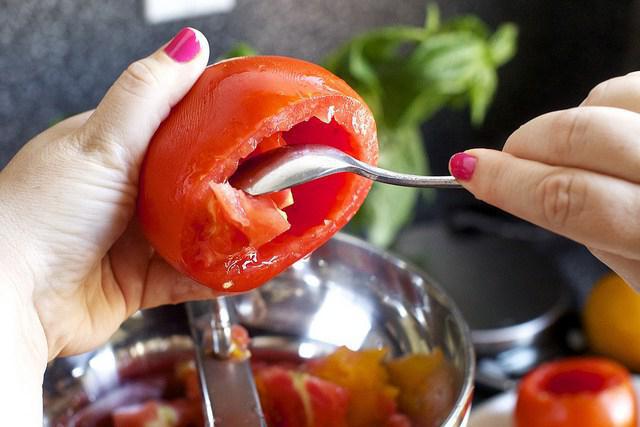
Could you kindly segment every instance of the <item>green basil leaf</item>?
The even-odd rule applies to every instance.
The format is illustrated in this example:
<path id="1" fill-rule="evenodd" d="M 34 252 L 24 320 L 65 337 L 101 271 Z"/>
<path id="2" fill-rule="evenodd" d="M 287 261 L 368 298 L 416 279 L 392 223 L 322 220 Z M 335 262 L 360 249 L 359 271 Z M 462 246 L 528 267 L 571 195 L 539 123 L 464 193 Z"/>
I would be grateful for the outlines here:
<path id="1" fill-rule="evenodd" d="M 469 33 L 482 39 L 486 39 L 491 35 L 488 26 L 481 20 L 478 17 L 471 15 L 454 18 L 441 27 L 442 32 L 461 33 Z"/>
<path id="2" fill-rule="evenodd" d="M 497 85 L 497 75 L 494 69 L 490 67 L 485 67 L 478 70 L 473 83 L 469 91 L 469 98 L 471 117 L 471 122 L 475 125 L 481 124 L 485 116 L 491 101 L 493 98 Z"/>
<path id="3" fill-rule="evenodd" d="M 428 3 L 425 18 L 425 22 L 424 26 L 425 30 L 430 33 L 434 32 L 438 30 L 440 26 L 440 13 L 437 4 L 433 3 Z"/>
<path id="4" fill-rule="evenodd" d="M 365 237 L 374 244 L 381 247 L 387 247 L 392 244 L 401 228 L 412 219 L 418 197 L 418 192 L 416 188 L 410 188 L 394 187 L 379 183 L 374 183 L 365 203 L 360 209 L 354 221 L 360 221 L 360 225 L 365 229 Z"/>
<path id="5" fill-rule="evenodd" d="M 498 66 L 507 62 L 515 56 L 517 42 L 518 30 L 514 24 L 508 23 L 500 26 L 497 30 L 491 37 L 489 40 L 489 47 L 494 64 Z"/>
<path id="6" fill-rule="evenodd" d="M 231 59 L 231 58 L 247 56 L 254 56 L 259 54 L 253 47 L 248 44 L 244 42 L 240 42 L 235 45 L 223 55 L 218 58 L 218 60 Z"/>
<path id="7" fill-rule="evenodd" d="M 391 244 L 399 230 L 413 217 L 417 200 L 420 194 L 418 189 L 399 187 L 375 182 L 365 202 L 358 212 L 351 225 L 352 229 L 360 229 L 370 241 L 379 246 L 385 247 Z M 379 130 L 380 150 L 379 165 L 384 168 L 402 172 L 423 175 L 427 173 L 427 157 L 424 149 L 419 127 L 404 127 L 399 129 L 391 129 L 383 128 Z"/>

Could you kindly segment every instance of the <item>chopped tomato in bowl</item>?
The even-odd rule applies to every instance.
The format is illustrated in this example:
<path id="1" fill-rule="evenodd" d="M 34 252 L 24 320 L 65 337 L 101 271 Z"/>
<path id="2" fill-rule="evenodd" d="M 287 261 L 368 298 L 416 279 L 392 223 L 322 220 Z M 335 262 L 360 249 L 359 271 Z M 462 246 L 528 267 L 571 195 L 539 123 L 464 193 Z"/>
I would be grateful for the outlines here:
<path id="1" fill-rule="evenodd" d="M 255 197 L 233 188 L 228 181 L 241 163 L 253 155 L 285 145 L 306 144 L 322 144 L 335 147 L 365 162 L 375 164 L 378 154 L 375 124 L 371 112 L 359 96 L 342 80 L 317 65 L 286 57 L 246 57 L 223 61 L 208 68 L 183 100 L 175 106 L 152 140 L 141 169 L 138 214 L 145 234 L 157 251 L 176 268 L 199 282 L 222 292 L 239 292 L 255 288 L 321 245 L 349 221 L 362 203 L 371 185 L 368 180 L 351 174 L 338 174 L 307 183 L 287 191 Z"/>
<path id="2" fill-rule="evenodd" d="M 454 401 L 448 402 L 446 407 L 435 407 L 432 402 L 441 402 L 443 394 L 447 396 L 451 395 L 455 386 L 451 381 L 438 385 L 438 377 L 449 376 L 452 371 L 450 364 L 438 347 L 430 354 L 411 354 L 398 358 L 390 358 L 388 349 L 366 349 L 354 351 L 341 347 L 326 356 L 307 360 L 287 352 L 259 349 L 253 355 L 251 364 L 262 410 L 268 427 L 433 427 L 442 425 L 444 419 L 454 405 Z M 199 389 L 195 364 L 188 362 L 180 366 L 181 376 L 189 393 L 192 383 L 196 391 L 193 395 L 199 398 Z M 407 398 L 419 404 L 415 409 L 404 404 Z"/>

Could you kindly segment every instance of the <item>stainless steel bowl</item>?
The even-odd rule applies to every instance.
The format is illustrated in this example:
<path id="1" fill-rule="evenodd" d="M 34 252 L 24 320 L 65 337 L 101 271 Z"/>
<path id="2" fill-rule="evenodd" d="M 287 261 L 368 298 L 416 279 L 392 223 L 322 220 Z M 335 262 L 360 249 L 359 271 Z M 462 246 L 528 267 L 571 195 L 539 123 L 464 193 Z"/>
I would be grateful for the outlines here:
<path id="1" fill-rule="evenodd" d="M 459 378 L 456 391 L 457 399 L 443 425 L 448 427 L 465 425 L 471 405 L 474 371 L 474 356 L 468 329 L 459 311 L 445 293 L 422 272 L 404 262 L 357 239 L 346 235 L 338 235 L 314 253 L 256 291 L 232 298 L 241 323 L 250 330 L 255 348 L 283 351 L 301 358 L 312 358 L 329 352 L 338 346 L 344 345 L 352 349 L 385 346 L 395 356 L 441 348 L 454 367 Z M 179 355 L 191 352 L 187 321 L 182 305 L 139 312 L 126 322 L 105 346 L 91 353 L 58 360 L 51 364 L 45 376 L 45 425 L 58 426 L 63 419 L 118 386 L 132 365 L 152 368 L 162 365 L 168 354 Z"/>

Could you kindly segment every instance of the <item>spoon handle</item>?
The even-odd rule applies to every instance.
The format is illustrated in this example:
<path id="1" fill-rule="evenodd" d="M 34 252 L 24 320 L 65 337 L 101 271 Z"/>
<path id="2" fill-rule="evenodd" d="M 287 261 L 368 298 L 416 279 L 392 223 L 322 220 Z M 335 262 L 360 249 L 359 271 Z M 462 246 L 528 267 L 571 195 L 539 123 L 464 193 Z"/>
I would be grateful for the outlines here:
<path id="1" fill-rule="evenodd" d="M 234 186 L 254 196 L 278 191 L 334 174 L 347 172 L 354 173 L 372 180 L 394 185 L 413 187 L 432 188 L 462 188 L 453 176 L 423 176 L 399 173 L 376 167 L 358 160 L 344 152 L 333 147 L 322 145 L 301 145 L 287 146 L 269 151 L 249 160 L 243 164 L 230 180 Z"/>
<path id="2" fill-rule="evenodd" d="M 463 188 L 453 176 L 424 176 L 399 173 L 376 167 L 356 160 L 357 167 L 350 170 L 352 172 L 372 180 L 394 185 L 425 188 Z"/>

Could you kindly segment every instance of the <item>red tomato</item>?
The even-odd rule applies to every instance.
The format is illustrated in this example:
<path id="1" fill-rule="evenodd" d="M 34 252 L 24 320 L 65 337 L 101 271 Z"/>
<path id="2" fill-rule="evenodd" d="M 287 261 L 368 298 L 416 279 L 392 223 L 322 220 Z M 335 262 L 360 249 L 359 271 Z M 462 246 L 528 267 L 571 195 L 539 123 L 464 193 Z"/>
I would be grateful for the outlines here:
<path id="1" fill-rule="evenodd" d="M 227 180 L 242 162 L 254 152 L 266 151 L 285 144 L 291 145 L 305 143 L 331 145 L 373 165 L 377 159 L 377 140 L 373 117 L 361 98 L 343 81 L 319 66 L 295 59 L 280 57 L 249 57 L 224 61 L 209 67 L 182 101 L 176 105 L 153 137 L 141 169 L 138 212 L 145 234 L 160 255 L 179 270 L 211 288 L 226 292 L 238 292 L 255 288 L 321 245 L 348 222 L 362 203 L 370 187 L 369 180 L 349 174 L 339 174 L 296 187 L 288 194 L 254 197 L 239 193 L 228 185 Z"/>
<path id="2" fill-rule="evenodd" d="M 636 427 L 636 400 L 629 373 L 626 369 L 614 362 L 600 358 L 571 358 L 541 365 L 525 377 L 520 384 L 515 416 L 516 427 Z"/>
<path id="3" fill-rule="evenodd" d="M 335 384 L 310 375 L 276 366 L 259 368 L 254 374 L 257 388 L 260 396 L 261 405 L 268 425 L 272 427 L 346 427 L 349 398 L 349 394 L 347 390 Z"/>

